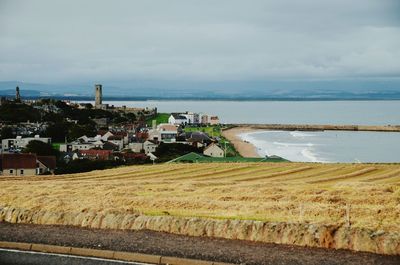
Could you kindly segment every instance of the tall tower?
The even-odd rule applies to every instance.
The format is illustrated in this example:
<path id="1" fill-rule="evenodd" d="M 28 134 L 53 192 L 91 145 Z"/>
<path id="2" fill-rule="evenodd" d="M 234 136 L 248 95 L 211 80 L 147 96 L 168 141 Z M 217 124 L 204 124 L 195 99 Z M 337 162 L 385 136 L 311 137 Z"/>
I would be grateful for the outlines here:
<path id="1" fill-rule="evenodd" d="M 20 94 L 20 90 L 18 86 L 16 88 L 16 93 L 15 100 L 16 102 L 20 102 L 21 101 Z"/>
<path id="2" fill-rule="evenodd" d="M 100 84 L 96 84 L 95 87 L 95 108 L 97 109 L 101 109 L 102 107 L 102 85 Z"/>

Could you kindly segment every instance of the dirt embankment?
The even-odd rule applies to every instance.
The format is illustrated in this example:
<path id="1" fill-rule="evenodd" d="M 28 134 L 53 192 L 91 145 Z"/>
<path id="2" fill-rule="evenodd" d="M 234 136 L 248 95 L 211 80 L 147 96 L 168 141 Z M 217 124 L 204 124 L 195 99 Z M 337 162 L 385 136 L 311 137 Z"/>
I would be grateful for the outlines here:
<path id="1" fill-rule="evenodd" d="M 344 249 L 394 255 L 400 255 L 400 234 L 396 232 L 373 231 L 368 229 L 355 228 L 342 225 L 331 226 L 315 224 L 299 223 L 278 223 L 242 220 L 224 220 L 174 217 L 170 216 L 148 216 L 129 214 L 98 214 L 94 212 L 80 212 L 76 213 L 66 212 L 52 212 L 27 210 L 10 207 L 0 208 L 0 222 L 53 225 L 70 225 L 91 228 L 137 230 L 150 230 L 188 236 L 205 236 L 218 238 L 246 240 L 259 242 L 289 244 L 303 246 Z"/>
<path id="2" fill-rule="evenodd" d="M 273 265 L 277 264 L 294 265 L 302 264 L 313 265 L 327 264 L 332 265 L 399 265 L 400 256 L 382 255 L 364 252 L 356 252 L 344 250 L 337 250 L 318 248 L 301 247 L 290 245 L 274 244 L 237 240 L 230 240 L 218 238 L 184 236 L 146 230 L 135 231 L 129 230 L 93 229 L 69 226 L 55 226 L 24 224 L 11 224 L 0 221 L 0 241 L 24 242 L 96 249 L 133 252 L 165 256 L 196 259 L 218 262 L 226 262 L 245 265 Z"/>

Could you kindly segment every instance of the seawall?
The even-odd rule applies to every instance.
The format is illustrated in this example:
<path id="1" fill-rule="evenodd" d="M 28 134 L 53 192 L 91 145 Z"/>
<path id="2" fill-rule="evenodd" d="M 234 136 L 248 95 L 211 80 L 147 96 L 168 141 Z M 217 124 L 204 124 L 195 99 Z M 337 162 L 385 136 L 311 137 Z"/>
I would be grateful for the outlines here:
<path id="1" fill-rule="evenodd" d="M 239 127 L 255 129 L 275 130 L 279 130 L 296 131 L 294 130 L 303 131 L 318 131 L 331 130 L 352 131 L 366 131 L 389 132 L 400 132 L 400 125 L 386 125 L 382 126 L 368 125 L 333 125 L 299 124 L 231 124 L 231 128 L 234 127 Z"/>
<path id="2" fill-rule="evenodd" d="M 375 231 L 367 229 L 348 226 L 344 224 L 332 225 L 301 223 L 267 222 L 247 220 L 223 220 L 200 218 L 165 216 L 149 216 L 119 213 L 112 213 L 104 214 L 93 212 L 52 212 L 37 210 L 29 210 L 11 207 L 0 207 L 0 222 L 21 223 L 29 223 L 47 225 L 68 225 L 92 228 L 132 230 L 141 230 L 145 229 L 182 235 L 215 237 L 238 240 L 245 240 L 261 242 L 325 248 L 346 249 L 357 251 L 366 251 L 381 254 L 400 255 L 400 232 Z"/>

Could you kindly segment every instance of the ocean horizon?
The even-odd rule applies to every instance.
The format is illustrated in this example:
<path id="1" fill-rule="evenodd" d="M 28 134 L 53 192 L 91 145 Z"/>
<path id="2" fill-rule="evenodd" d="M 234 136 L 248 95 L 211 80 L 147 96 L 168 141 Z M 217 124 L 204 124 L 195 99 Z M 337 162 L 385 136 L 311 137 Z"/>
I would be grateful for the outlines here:
<path id="1" fill-rule="evenodd" d="M 400 125 L 400 100 L 378 100 L 366 101 L 362 100 L 324 101 L 229 101 L 207 100 L 170 100 L 108 101 L 106 100 L 102 102 L 110 105 L 131 107 L 150 108 L 157 107 L 158 112 L 164 112 L 168 113 L 189 111 L 217 115 L 222 123 L 250 123 L 285 124 L 347 124 L 370 125 Z M 95 101 L 76 101 L 93 103 Z"/>

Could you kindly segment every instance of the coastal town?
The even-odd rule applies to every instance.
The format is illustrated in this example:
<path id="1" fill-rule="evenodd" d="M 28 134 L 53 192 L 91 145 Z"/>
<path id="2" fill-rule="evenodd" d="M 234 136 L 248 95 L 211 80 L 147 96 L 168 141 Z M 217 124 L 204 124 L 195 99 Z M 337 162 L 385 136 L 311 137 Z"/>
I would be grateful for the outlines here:
<path id="1" fill-rule="evenodd" d="M 241 161 L 246 158 L 241 157 L 232 144 L 222 134 L 222 130 L 227 127 L 220 123 L 219 117 L 213 114 L 197 113 L 188 111 L 169 113 L 158 113 L 157 108 L 135 108 L 103 104 L 103 86 L 98 83 L 95 87 L 95 97 L 94 106 L 90 103 L 77 103 L 67 100 L 42 99 L 30 100 L 22 100 L 20 88 L 16 87 L 15 98 L 1 98 L 0 113 L 1 151 L 0 174 L 14 176 L 74 173 L 125 165 L 172 162 L 184 162 Z M 267 160 L 254 155 L 257 160 Z M 277 156 L 269 159 L 279 159 Z"/>

